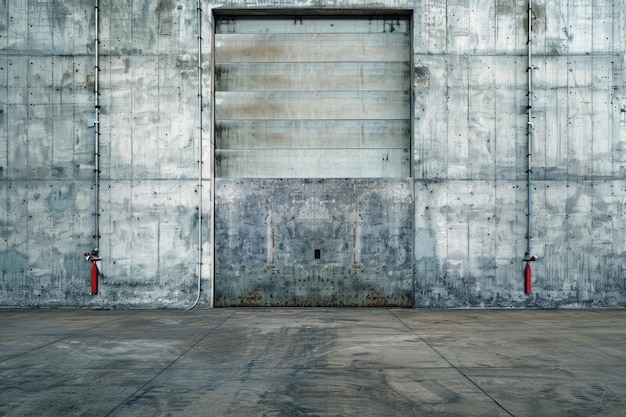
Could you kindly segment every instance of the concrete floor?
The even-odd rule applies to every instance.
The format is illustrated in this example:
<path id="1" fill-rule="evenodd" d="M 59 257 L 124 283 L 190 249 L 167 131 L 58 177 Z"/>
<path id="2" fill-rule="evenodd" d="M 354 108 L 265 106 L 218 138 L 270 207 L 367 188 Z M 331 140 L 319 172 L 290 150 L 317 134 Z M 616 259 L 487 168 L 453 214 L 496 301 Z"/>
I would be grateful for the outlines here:
<path id="1" fill-rule="evenodd" d="M 378 309 L 283 309 L 224 309 L 181 311 L 111 310 L 0 310 L 0 416 L 193 416 L 626 416 L 626 310 L 444 310 Z"/>

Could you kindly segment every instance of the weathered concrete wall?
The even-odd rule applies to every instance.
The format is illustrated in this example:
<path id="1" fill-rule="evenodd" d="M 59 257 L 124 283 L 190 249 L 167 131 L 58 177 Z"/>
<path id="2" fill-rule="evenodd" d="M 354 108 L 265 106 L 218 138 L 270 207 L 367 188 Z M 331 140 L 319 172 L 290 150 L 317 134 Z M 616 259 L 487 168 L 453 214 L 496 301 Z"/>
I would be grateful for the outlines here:
<path id="1" fill-rule="evenodd" d="M 93 108 L 90 99 L 93 89 L 89 89 L 89 74 L 93 74 L 93 58 L 88 56 L 93 44 L 93 7 L 87 2 L 77 2 L 72 6 L 61 3 L 2 1 L 0 7 L 0 185 L 0 304 L 5 305 L 84 305 L 86 284 L 81 254 L 93 235 L 90 191 L 93 171 L 93 139 L 84 125 Z"/>
<path id="2" fill-rule="evenodd" d="M 136 307 L 190 307 L 195 300 L 198 271 L 198 213 L 199 201 L 198 170 L 199 111 L 198 104 L 198 26 L 197 1 L 162 0 L 133 2 L 101 1 L 101 119 L 102 133 L 101 232 L 102 238 L 100 246 L 104 273 L 100 293 L 92 303 Z M 203 17 L 204 37 L 210 40 L 210 27 L 207 14 Z M 204 42 L 202 51 L 208 54 L 210 43 Z M 202 234 L 205 246 L 209 236 L 208 231 Z M 210 80 L 208 74 L 202 83 Z"/>
<path id="3" fill-rule="evenodd" d="M 411 179 L 217 179 L 216 242 L 220 242 L 216 249 L 216 281 L 215 302 L 217 306 L 412 306 L 413 282 L 412 252 L 413 228 Z"/>
<path id="4" fill-rule="evenodd" d="M 422 5 L 423 17 L 415 28 L 415 116 L 416 306 L 611 306 L 624 305 L 626 249 L 624 231 L 624 127 L 624 2 L 557 2 L 533 1 L 532 64 L 538 68 L 533 70 L 532 115 L 533 130 L 532 159 L 532 253 L 540 258 L 533 265 L 533 294 L 524 295 L 522 275 L 527 229 L 527 153 L 528 60 L 527 2 L 446 2 L 425 1 Z"/>
<path id="5" fill-rule="evenodd" d="M 50 306 L 185 307 L 195 302 L 198 271 L 198 105 L 198 37 L 197 2 L 168 0 L 123 2 L 100 0 L 99 27 L 101 129 L 100 240 L 103 272 L 98 296 L 90 296 L 90 267 L 82 255 L 94 248 L 94 127 L 88 127 L 95 116 L 94 78 L 95 52 L 95 1 L 21 1 L 5 0 L 0 2 L 1 79 L 0 182 L 0 304 L 11 306 Z M 209 14 L 204 16 L 205 37 L 210 38 Z"/>
<path id="6" fill-rule="evenodd" d="M 523 293 L 522 260 L 526 249 L 527 77 L 527 1 L 356 1 L 243 0 L 218 2 L 222 8 L 371 9 L 399 8 L 413 10 L 413 93 L 414 305 L 418 307 L 495 306 L 623 306 L 626 302 L 626 82 L 624 70 L 626 43 L 626 4 L 623 0 L 553 2 L 533 0 L 533 93 L 532 252 L 540 258 L 533 265 L 533 294 Z M 203 155 L 199 155 L 197 1 L 190 0 L 100 1 L 101 201 L 101 252 L 104 272 L 98 296 L 89 296 L 89 265 L 81 255 L 94 246 L 94 131 L 87 122 L 94 114 L 94 0 L 0 1 L 0 306 L 184 307 L 194 303 L 198 271 L 198 207 L 202 193 L 204 218 L 201 307 L 210 305 L 209 203 L 210 41 L 211 2 L 203 0 Z M 204 160 L 203 187 L 198 186 L 197 160 Z"/>

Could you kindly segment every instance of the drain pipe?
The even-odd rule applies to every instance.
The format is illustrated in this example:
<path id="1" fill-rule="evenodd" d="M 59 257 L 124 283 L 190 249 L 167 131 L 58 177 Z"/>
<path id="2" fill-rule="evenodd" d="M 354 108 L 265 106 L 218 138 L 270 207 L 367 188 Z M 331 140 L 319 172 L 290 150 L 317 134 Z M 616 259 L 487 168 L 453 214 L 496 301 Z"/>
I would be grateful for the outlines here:
<path id="1" fill-rule="evenodd" d="M 526 256 L 529 256 L 531 252 L 531 232 L 532 228 L 531 219 L 532 211 L 531 196 L 532 164 L 532 137 L 533 133 L 532 112 L 532 73 L 533 69 L 532 60 L 532 0 L 529 0 L 528 13 L 528 68 L 527 72 L 528 78 L 528 91 L 527 114 L 528 118 L 527 125 L 527 204 L 527 243 Z"/>
<path id="2" fill-rule="evenodd" d="M 211 189 L 210 190 L 210 225 L 209 248 L 211 259 L 210 277 L 211 283 L 209 299 L 212 307 L 214 306 L 215 282 L 215 267 L 216 263 L 215 250 L 215 195 L 216 191 L 215 158 L 215 87 L 216 83 L 215 76 L 215 21 L 213 9 L 221 7 L 223 5 L 213 5 L 209 16 L 211 25 L 211 59 L 210 63 L 211 67 L 210 96 L 211 101 L 210 126 L 210 141 L 209 172 Z"/>
<path id="3" fill-rule="evenodd" d="M 532 96 L 533 92 L 532 83 L 532 73 L 535 68 L 532 63 L 532 0 L 529 0 L 528 5 L 528 67 L 527 71 L 528 79 L 528 92 L 527 113 L 528 117 L 527 124 L 527 213 L 527 243 L 525 255 L 523 260 L 526 264 L 524 275 L 524 292 L 529 295 L 532 290 L 532 273 L 530 263 L 538 258 L 531 255 L 532 223 L 532 150 L 533 134 L 532 111 Z"/>
<path id="4" fill-rule="evenodd" d="M 94 152 L 95 160 L 95 217 L 95 249 L 98 250 L 100 237 L 99 216 L 99 198 L 100 176 L 100 163 L 99 147 L 100 125 L 99 117 L 100 113 L 99 94 L 99 42 L 99 0 L 96 0 L 95 15 L 95 57 L 94 80 L 95 84 L 94 88 L 95 104 L 95 148 Z"/>
<path id="5" fill-rule="evenodd" d="M 202 186 L 203 148 L 202 144 L 203 138 L 203 117 L 202 74 L 202 15 L 201 0 L 198 0 L 197 5 L 198 35 L 198 115 L 199 119 L 198 132 L 198 218 L 198 268 L 197 295 L 193 305 L 188 308 L 188 311 L 196 307 L 199 301 L 201 293 L 202 267 L 203 254 L 202 245 L 202 222 L 203 200 Z"/>
<path id="6" fill-rule="evenodd" d="M 94 153 L 94 174 L 95 178 L 94 191 L 94 249 L 90 252 L 85 254 L 85 259 L 92 262 L 92 295 L 98 294 L 98 277 L 100 272 L 99 239 L 100 241 L 99 206 L 100 170 L 99 151 L 100 122 L 99 117 L 100 113 L 99 94 L 99 5 L 99 0 L 95 1 L 95 39 L 94 43 L 95 47 L 94 80 L 95 112 L 95 118 L 93 123 L 95 128 Z"/>

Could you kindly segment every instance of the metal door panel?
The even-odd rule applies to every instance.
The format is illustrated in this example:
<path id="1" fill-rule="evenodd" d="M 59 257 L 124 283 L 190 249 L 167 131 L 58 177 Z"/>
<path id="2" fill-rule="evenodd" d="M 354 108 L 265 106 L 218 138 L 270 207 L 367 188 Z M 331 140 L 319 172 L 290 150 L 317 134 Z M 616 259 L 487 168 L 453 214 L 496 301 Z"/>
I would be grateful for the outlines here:
<path id="1" fill-rule="evenodd" d="M 405 33 L 409 33 L 409 22 L 406 16 L 401 17 L 385 16 L 368 16 L 357 18 L 352 17 L 340 18 L 306 17 L 265 17 L 261 18 L 247 17 L 220 18 L 216 25 L 216 33 L 220 34 L 233 33 L 244 34 L 273 33 L 332 33 L 336 34 L 349 33 Z"/>
<path id="2" fill-rule="evenodd" d="M 312 149 L 308 150 L 216 150 L 216 176 L 221 177 L 268 178 L 337 178 L 360 177 L 366 178 L 385 177 L 408 177 L 410 168 L 410 154 L 408 149 L 362 149 L 357 152 L 349 149 Z"/>
<path id="3" fill-rule="evenodd" d="M 412 300 L 413 203 L 410 174 L 411 98 L 411 33 L 407 17 L 365 16 L 336 19 L 332 17 L 218 17 L 215 41 L 216 76 L 215 115 L 216 174 L 215 229 L 215 305 L 281 306 L 411 306 Z"/>
<path id="4" fill-rule="evenodd" d="M 410 124 L 408 120 L 222 120 L 217 122 L 216 129 L 216 146 L 220 149 L 309 149 L 321 148 L 326 149 L 339 148 L 348 149 L 371 148 L 405 148 L 410 134 Z"/>
<path id="5" fill-rule="evenodd" d="M 344 119 L 408 119 L 410 115 L 409 92 L 386 92 L 374 91 L 372 92 L 216 92 L 216 120 L 235 119 L 327 119 L 331 120 Z"/>
<path id="6" fill-rule="evenodd" d="M 216 245 L 216 306 L 241 305 L 290 305 L 301 306 L 346 305 L 411 306 L 412 268 L 411 256 L 413 219 L 410 179 L 378 179 L 247 179 L 244 184 L 240 179 L 219 179 L 217 185 L 216 240 L 221 241 L 237 235 L 238 250 L 233 251 L 223 245 Z M 260 220 L 250 221 L 241 216 L 226 215 L 236 211 Z M 302 216 L 297 215 L 301 209 L 305 212 Z M 386 223 L 392 226 L 382 227 Z"/>
<path id="7" fill-rule="evenodd" d="M 322 34 L 224 34 L 215 36 L 215 52 L 216 62 L 222 63 L 233 62 L 347 62 L 351 61 L 384 62 L 397 61 L 406 62 L 410 60 L 410 37 L 405 35 L 389 34 Z"/>
<path id="8" fill-rule="evenodd" d="M 216 66 L 216 91 L 240 91 L 244 92 L 261 91 L 407 91 L 407 81 L 410 77 L 410 66 L 408 62 L 335 62 L 313 63 L 266 63 L 221 63 Z"/>

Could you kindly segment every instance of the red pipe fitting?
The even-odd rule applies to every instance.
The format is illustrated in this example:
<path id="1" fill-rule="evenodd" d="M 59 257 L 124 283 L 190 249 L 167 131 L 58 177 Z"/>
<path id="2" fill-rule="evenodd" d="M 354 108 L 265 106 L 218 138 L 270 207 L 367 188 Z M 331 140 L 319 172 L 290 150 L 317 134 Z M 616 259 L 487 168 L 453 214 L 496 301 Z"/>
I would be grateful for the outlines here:
<path id="1" fill-rule="evenodd" d="M 524 290 L 525 294 L 530 294 L 532 290 L 532 272 L 531 268 L 530 263 L 529 261 L 526 262 L 525 275 L 525 283 Z"/>
<path id="2" fill-rule="evenodd" d="M 524 290 L 525 294 L 530 294 L 532 290 L 532 272 L 530 264 L 533 261 L 537 260 L 537 256 L 533 255 L 534 256 L 530 256 L 527 252 L 525 259 L 522 260 L 526 262 L 525 272 L 524 273 L 525 278 L 524 285 Z"/>
<path id="3" fill-rule="evenodd" d="M 99 267 L 99 263 L 101 259 L 98 255 L 97 248 L 91 252 L 85 253 L 85 260 L 92 262 L 91 279 L 91 294 L 95 296 L 98 292 L 98 283 Z"/>
<path id="4" fill-rule="evenodd" d="M 93 260 L 92 262 L 91 281 L 91 294 L 95 296 L 98 292 L 98 272 L 97 261 Z"/>

